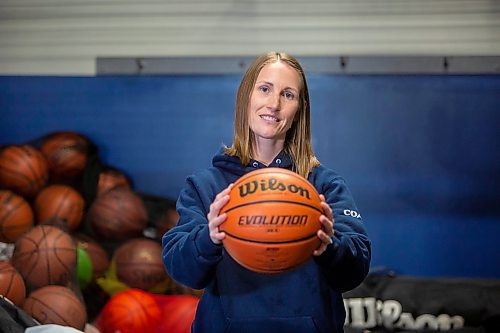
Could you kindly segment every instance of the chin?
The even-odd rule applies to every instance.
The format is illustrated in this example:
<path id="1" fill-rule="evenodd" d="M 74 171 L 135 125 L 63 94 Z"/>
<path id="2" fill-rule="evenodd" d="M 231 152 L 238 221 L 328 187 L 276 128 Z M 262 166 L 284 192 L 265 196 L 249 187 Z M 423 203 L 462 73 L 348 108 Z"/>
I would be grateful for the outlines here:
<path id="1" fill-rule="evenodd" d="M 262 134 L 255 133 L 255 137 L 258 138 L 269 140 L 277 140 L 284 139 L 284 135 L 273 133 L 260 133 Z"/>

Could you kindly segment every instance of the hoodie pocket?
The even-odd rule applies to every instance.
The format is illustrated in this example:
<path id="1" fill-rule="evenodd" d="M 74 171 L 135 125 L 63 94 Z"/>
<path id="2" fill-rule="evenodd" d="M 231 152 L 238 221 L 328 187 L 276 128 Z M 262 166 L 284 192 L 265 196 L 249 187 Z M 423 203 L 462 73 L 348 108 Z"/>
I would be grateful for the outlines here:
<path id="1" fill-rule="evenodd" d="M 321 332 L 316 325 L 312 317 L 308 316 L 304 316 L 302 317 L 288 317 L 260 318 L 228 319 L 228 324 L 225 331 L 227 333 L 289 333 L 308 333 Z"/>

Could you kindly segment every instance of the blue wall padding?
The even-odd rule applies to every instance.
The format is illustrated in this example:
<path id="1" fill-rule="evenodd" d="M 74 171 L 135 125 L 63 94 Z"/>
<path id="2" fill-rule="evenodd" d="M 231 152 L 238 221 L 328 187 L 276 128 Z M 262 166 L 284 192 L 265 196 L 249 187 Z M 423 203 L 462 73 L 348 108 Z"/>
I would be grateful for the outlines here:
<path id="1" fill-rule="evenodd" d="M 373 243 L 373 268 L 383 266 L 401 273 L 424 276 L 500 277 L 500 191 L 500 76 L 343 76 L 314 74 L 308 77 L 312 103 L 313 145 L 320 160 L 346 178 L 360 209 Z M 98 145 L 104 163 L 121 168 L 131 176 L 137 191 L 175 198 L 182 187 L 186 176 L 196 170 L 208 166 L 212 155 L 223 143 L 230 144 L 233 130 L 233 112 L 240 75 L 215 76 L 91 77 L 0 77 L 0 144 L 28 142 L 55 130 L 75 130 L 87 135 Z"/>

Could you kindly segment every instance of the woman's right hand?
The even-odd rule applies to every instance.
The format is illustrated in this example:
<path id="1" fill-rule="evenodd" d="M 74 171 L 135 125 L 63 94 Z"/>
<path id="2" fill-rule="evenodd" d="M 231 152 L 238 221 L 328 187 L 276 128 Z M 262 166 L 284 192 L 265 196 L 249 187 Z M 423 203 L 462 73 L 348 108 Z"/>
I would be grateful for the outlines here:
<path id="1" fill-rule="evenodd" d="M 229 193 L 233 185 L 234 184 L 230 184 L 229 186 L 218 194 L 210 206 L 210 210 L 207 216 L 208 221 L 209 233 L 211 239 L 214 244 L 221 244 L 225 236 L 224 232 L 219 231 L 219 227 L 226 219 L 226 213 L 219 215 L 221 209 L 229 200 Z"/>

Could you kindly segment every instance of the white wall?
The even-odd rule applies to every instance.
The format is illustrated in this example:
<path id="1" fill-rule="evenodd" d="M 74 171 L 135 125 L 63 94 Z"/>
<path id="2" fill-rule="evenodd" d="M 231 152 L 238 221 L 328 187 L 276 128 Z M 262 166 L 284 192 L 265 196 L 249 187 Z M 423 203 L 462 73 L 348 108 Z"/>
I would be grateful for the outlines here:
<path id="1" fill-rule="evenodd" d="M 0 0 L 0 75 L 94 75 L 96 57 L 251 56 L 270 50 L 283 50 L 298 56 L 381 55 L 500 56 L 500 0 L 290 0 L 286 1 L 270 0 L 170 0 L 166 1 L 152 0 Z"/>

